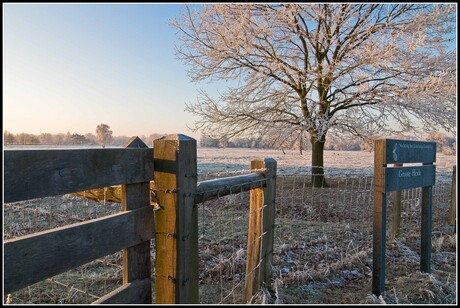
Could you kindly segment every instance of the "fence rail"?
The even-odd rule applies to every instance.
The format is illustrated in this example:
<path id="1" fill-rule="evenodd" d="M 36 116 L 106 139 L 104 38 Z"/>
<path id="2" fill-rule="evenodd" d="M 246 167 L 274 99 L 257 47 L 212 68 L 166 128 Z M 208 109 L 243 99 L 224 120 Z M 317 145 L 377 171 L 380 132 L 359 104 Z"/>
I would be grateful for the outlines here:
<path id="1" fill-rule="evenodd" d="M 153 149 L 88 149 L 66 150 L 10 150 L 4 151 L 4 202 L 11 202 L 74 192 L 122 184 L 148 182 L 153 179 Z"/>
<path id="2" fill-rule="evenodd" d="M 233 194 L 235 191 L 242 192 L 248 191 L 252 189 L 263 187 L 267 180 L 263 175 L 259 173 L 249 174 L 236 176 L 217 179 L 204 181 L 198 183 L 195 198 L 195 203 L 198 204 L 207 201 L 211 200 L 228 195 Z"/>
<path id="3" fill-rule="evenodd" d="M 9 293 L 84 264 L 93 260 L 115 252 L 127 247 L 133 246 L 150 239 L 153 232 L 153 220 L 151 207 L 147 206 L 136 210 L 123 212 L 106 217 L 40 232 L 10 240 L 4 241 L 4 264 L 5 292 Z M 144 226 L 134 230 L 133 226 Z"/>

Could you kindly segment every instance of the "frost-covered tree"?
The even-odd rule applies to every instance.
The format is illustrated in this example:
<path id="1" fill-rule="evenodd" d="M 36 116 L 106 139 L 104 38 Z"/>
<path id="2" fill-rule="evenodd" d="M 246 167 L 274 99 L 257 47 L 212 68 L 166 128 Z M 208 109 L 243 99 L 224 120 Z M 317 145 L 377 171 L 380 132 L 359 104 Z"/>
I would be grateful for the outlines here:
<path id="1" fill-rule="evenodd" d="M 105 146 L 113 140 L 112 133 L 109 126 L 106 124 L 101 124 L 97 126 L 96 130 L 96 134 L 97 142 L 102 145 L 103 148 L 105 148 Z"/>
<path id="2" fill-rule="evenodd" d="M 453 33 L 456 17 L 456 5 L 444 4 L 255 4 L 222 4 L 204 5 L 193 11 L 187 6 L 182 15 L 171 22 L 180 34 L 180 43 L 176 49 L 177 56 L 190 66 L 188 72 L 193 81 L 231 80 L 230 87 L 216 98 L 202 90 L 196 102 L 187 104 L 187 110 L 199 116 L 194 128 L 211 137 L 230 138 L 237 135 L 268 136 L 278 144 L 297 142 L 301 147 L 305 138 L 309 138 L 312 146 L 312 161 L 315 187 L 323 183 L 323 152 L 327 133 L 339 134 L 346 132 L 358 136 L 382 136 L 416 129 L 427 131 L 443 128 L 448 131 L 456 130 L 456 54 L 447 48 L 448 35 Z"/>

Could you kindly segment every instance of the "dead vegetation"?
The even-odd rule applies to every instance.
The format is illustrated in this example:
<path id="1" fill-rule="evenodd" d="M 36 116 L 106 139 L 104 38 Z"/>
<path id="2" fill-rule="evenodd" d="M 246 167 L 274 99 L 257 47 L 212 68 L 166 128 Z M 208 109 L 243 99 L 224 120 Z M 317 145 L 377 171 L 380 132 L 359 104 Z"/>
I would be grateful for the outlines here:
<path id="1" fill-rule="evenodd" d="M 400 237 L 393 241 L 387 240 L 386 292 L 378 298 L 371 294 L 372 274 L 372 178 L 347 178 L 331 179 L 328 188 L 312 188 L 306 177 L 280 176 L 277 180 L 277 195 L 272 283 L 253 297 L 250 303 L 298 304 L 456 304 L 457 291 L 456 233 L 453 227 L 447 225 L 450 195 L 434 195 L 433 209 L 432 258 L 432 274 L 423 273 L 419 271 L 420 221 L 419 197 L 417 191 L 403 194 L 402 228 Z M 202 303 L 243 303 L 247 239 L 248 193 L 227 196 L 199 205 L 200 267 L 198 280 L 200 285 L 200 299 Z M 87 304 L 121 285 L 121 253 L 116 253 L 5 296 L 4 303 L 17 304 Z M 120 203 L 98 202 L 71 195 L 4 204 L 4 239 L 108 215 L 120 210 Z M 391 226 L 392 212 L 392 201 L 389 197 L 387 226 Z"/>
<path id="2" fill-rule="evenodd" d="M 272 283 L 270 287 L 263 289 L 252 299 L 251 303 L 320 304 L 456 304 L 456 233 L 453 227 L 447 225 L 450 200 L 449 189 L 437 187 L 433 196 L 432 274 L 420 273 L 420 189 L 405 191 L 402 197 L 402 226 L 400 236 L 393 241 L 387 240 L 386 263 L 386 292 L 380 297 L 372 296 L 372 225 L 373 213 L 372 178 L 354 177 L 344 177 L 329 180 L 329 186 L 325 188 L 314 188 L 309 185 L 309 177 L 285 176 L 277 178 L 277 195 Z M 220 239 L 220 245 L 208 244 L 208 250 L 200 250 L 202 262 L 205 256 L 220 255 L 222 260 L 210 258 L 215 261 L 203 269 L 202 276 L 210 275 L 206 281 L 202 281 L 207 291 L 214 286 L 225 288 L 225 292 L 213 292 L 205 303 L 241 303 L 232 300 L 232 296 L 243 293 L 243 284 L 234 289 L 233 278 L 239 281 L 244 270 L 245 232 L 227 238 L 231 228 L 222 223 L 232 221 L 232 227 L 246 224 L 246 216 L 231 220 L 233 216 L 243 212 L 249 202 L 238 195 L 226 199 L 227 205 L 220 200 L 220 214 L 216 203 L 205 206 L 213 211 L 203 210 L 204 221 L 217 221 L 217 227 L 207 231 L 208 237 L 218 231 L 226 236 L 215 236 L 215 241 Z M 387 224 L 389 234 L 392 218 L 392 198 L 389 198 Z M 232 277 L 232 271 L 238 273 Z M 219 278 L 228 284 L 219 282 Z"/>

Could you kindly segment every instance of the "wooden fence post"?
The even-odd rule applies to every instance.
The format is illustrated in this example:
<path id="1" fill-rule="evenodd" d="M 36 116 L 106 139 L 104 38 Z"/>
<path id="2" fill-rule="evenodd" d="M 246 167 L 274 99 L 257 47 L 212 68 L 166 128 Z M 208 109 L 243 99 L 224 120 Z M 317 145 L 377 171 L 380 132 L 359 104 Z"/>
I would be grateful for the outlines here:
<path id="1" fill-rule="evenodd" d="M 421 210 L 421 237 L 420 260 L 420 272 L 431 273 L 431 257 L 432 243 L 431 239 L 432 235 L 432 186 L 427 187 L 422 187 Z"/>
<path id="2" fill-rule="evenodd" d="M 399 236 L 400 232 L 401 216 L 401 203 L 402 191 L 395 191 L 393 194 L 393 202 L 394 200 L 393 207 L 393 221 L 391 233 L 391 240 L 395 239 Z M 394 164 L 395 167 L 402 166 L 404 165 L 402 164 Z"/>
<path id="3" fill-rule="evenodd" d="M 386 140 L 375 140 L 374 161 L 374 192 L 373 225 L 373 261 L 372 284 L 372 294 L 379 295 L 384 292 L 385 280 L 385 257 L 386 235 L 386 205 L 387 201 L 385 189 L 385 178 L 384 167 L 386 167 L 385 159 L 386 155 Z"/>
<path id="4" fill-rule="evenodd" d="M 152 303 L 151 270 L 151 257 L 150 240 L 142 243 L 122 250 L 123 260 L 123 285 L 130 284 L 134 282 L 139 281 L 136 292 L 137 297 L 133 303 Z M 150 181 L 141 183 L 122 185 L 122 211 L 127 211 L 132 210 L 150 205 Z M 148 148 L 138 137 L 134 137 L 129 140 L 125 146 L 127 148 Z M 141 229 L 144 226 L 134 226 Z M 145 283 L 140 283 L 142 279 Z"/>
<path id="5" fill-rule="evenodd" d="M 455 221 L 456 223 L 456 205 L 457 201 L 456 194 L 456 165 L 454 165 L 453 168 L 452 178 L 451 195 L 451 202 L 449 214 L 449 225 L 453 225 L 454 227 L 456 226 Z"/>
<path id="6" fill-rule="evenodd" d="M 262 258 L 264 266 L 262 268 L 264 272 L 263 278 L 263 282 L 266 287 L 270 287 L 271 283 L 274 238 L 275 216 L 276 181 L 277 162 L 273 159 L 266 158 L 264 160 L 265 176 L 267 180 L 264 190 L 264 202 L 265 206 L 263 210 L 263 233 L 265 234 L 262 239 Z"/>
<path id="7" fill-rule="evenodd" d="M 185 303 L 193 304 L 199 302 L 198 283 L 198 212 L 194 201 L 196 189 L 197 177 L 196 140 L 184 135 L 169 135 L 154 141 L 154 180 L 158 204 L 161 208 L 155 212 L 155 220 L 156 232 L 155 236 L 156 244 L 155 286 L 156 303 L 162 304 Z"/>
<path id="8" fill-rule="evenodd" d="M 275 160 L 271 159 L 256 159 L 251 162 L 251 168 L 253 172 L 264 173 L 266 180 L 264 188 L 255 188 L 250 190 L 250 205 L 249 214 L 248 237 L 245 288 L 245 302 L 250 302 L 253 295 L 255 295 L 261 286 L 269 288 L 271 283 L 272 261 L 273 252 L 274 230 L 275 206 L 276 180 L 276 170 L 277 164 Z"/>

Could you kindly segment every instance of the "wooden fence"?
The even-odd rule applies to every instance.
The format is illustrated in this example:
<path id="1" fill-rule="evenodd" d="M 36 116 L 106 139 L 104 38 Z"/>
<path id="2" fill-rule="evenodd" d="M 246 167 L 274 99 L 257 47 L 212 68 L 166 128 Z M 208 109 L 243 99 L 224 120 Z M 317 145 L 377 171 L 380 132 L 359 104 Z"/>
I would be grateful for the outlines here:
<path id="1" fill-rule="evenodd" d="M 4 294 L 10 293 L 117 251 L 123 250 L 123 285 L 93 303 L 152 303 L 152 272 L 150 239 L 155 238 L 156 246 L 155 283 L 155 303 L 198 303 L 198 221 L 197 204 L 231 193 L 232 187 L 239 186 L 239 192 L 250 190 L 250 208 L 245 293 L 246 302 L 250 300 L 260 287 L 270 283 L 274 228 L 276 168 L 276 161 L 269 159 L 251 161 L 252 174 L 213 180 L 197 183 L 196 140 L 180 134 L 167 136 L 154 141 L 154 149 L 147 147 L 138 137 L 132 137 L 124 149 L 34 150 L 14 150 L 4 151 L 4 203 L 12 202 L 107 187 L 121 184 L 122 212 L 101 218 L 27 235 L 4 241 Z"/>
<path id="2" fill-rule="evenodd" d="M 151 288 L 150 241 L 154 233 L 154 217 L 149 197 L 150 182 L 153 178 L 153 150 L 148 148 L 137 138 L 132 138 L 125 149 L 34 150 L 13 150 L 4 152 L 4 202 L 12 202 L 68 193 L 89 189 L 122 184 L 122 212 L 105 217 L 32 234 L 4 241 L 4 292 L 9 293 L 77 267 L 101 257 L 123 250 L 123 286 L 99 299 L 97 303 L 151 303 L 152 299 Z"/>

